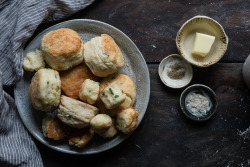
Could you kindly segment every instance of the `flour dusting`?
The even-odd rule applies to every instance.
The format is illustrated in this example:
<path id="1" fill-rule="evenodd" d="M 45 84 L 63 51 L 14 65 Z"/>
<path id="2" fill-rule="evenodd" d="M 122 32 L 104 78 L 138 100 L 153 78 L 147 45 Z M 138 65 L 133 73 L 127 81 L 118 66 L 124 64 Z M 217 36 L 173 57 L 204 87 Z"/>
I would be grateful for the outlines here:
<path id="1" fill-rule="evenodd" d="M 241 132 L 243 131 L 238 130 L 238 134 L 245 139 L 247 138 L 247 140 L 250 136 L 250 127 L 248 127 L 245 131 Z"/>

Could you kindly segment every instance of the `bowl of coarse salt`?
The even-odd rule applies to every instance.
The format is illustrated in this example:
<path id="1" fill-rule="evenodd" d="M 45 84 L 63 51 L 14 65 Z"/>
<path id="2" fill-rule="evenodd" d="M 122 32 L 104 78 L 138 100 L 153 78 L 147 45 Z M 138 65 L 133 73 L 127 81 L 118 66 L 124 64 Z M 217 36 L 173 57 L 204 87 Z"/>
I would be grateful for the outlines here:
<path id="1" fill-rule="evenodd" d="M 211 118 L 215 113 L 217 109 L 217 104 L 218 106 L 216 95 L 212 89 L 207 86 L 200 84 L 194 84 L 185 89 L 182 93 L 180 99 L 180 105 L 181 109 L 184 114 L 185 115 L 192 120 L 197 121 L 205 121 Z"/>

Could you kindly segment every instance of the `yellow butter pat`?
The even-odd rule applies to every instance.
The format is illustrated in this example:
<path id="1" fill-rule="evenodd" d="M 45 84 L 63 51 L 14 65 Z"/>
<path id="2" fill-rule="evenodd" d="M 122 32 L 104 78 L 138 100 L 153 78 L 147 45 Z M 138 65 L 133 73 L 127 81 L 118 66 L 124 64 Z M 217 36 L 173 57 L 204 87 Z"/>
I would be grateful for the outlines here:
<path id="1" fill-rule="evenodd" d="M 208 54 L 215 40 L 215 37 L 213 36 L 208 35 L 200 33 L 196 33 L 194 42 L 192 50 L 192 54 L 198 55 L 204 57 Z"/>

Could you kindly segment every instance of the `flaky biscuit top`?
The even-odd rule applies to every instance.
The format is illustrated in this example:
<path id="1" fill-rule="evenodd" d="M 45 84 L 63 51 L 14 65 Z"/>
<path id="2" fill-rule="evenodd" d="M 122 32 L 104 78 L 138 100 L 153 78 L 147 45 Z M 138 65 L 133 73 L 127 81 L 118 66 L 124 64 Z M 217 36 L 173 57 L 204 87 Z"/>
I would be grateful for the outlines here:
<path id="1" fill-rule="evenodd" d="M 82 43 L 81 39 L 77 32 L 76 32 L 73 30 L 67 28 L 63 28 L 47 33 L 42 39 L 42 48 L 55 57 L 59 56 L 63 56 L 66 57 L 76 53 L 80 50 Z"/>

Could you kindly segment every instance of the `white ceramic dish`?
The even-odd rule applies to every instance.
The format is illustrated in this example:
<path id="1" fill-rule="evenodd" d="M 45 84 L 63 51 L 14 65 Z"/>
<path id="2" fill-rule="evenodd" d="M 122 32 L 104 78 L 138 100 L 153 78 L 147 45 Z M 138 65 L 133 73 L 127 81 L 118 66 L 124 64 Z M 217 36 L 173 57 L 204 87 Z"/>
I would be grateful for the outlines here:
<path id="1" fill-rule="evenodd" d="M 158 73 L 162 82 L 167 86 L 171 88 L 182 88 L 188 85 L 192 79 L 193 75 L 193 71 L 191 65 L 183 59 L 180 55 L 176 54 L 172 54 L 164 58 L 161 62 L 158 69 Z M 179 79 L 174 79 L 170 78 L 167 74 L 167 64 L 176 59 L 180 60 L 181 63 L 185 69 L 185 74 L 183 78 Z"/>
<path id="2" fill-rule="evenodd" d="M 49 28 L 44 31 L 31 41 L 29 45 L 25 48 L 24 55 L 25 55 L 29 52 L 40 48 L 41 39 L 44 35 L 50 31 L 55 30 L 61 28 L 70 28 L 78 32 L 84 43 L 94 37 L 104 33 L 111 35 L 114 39 L 120 48 L 122 52 L 125 59 L 125 66 L 118 72 L 128 75 L 132 79 L 136 86 L 137 96 L 136 101 L 133 107 L 139 112 L 138 125 L 139 125 L 146 111 L 149 99 L 150 93 L 150 82 L 148 69 L 145 61 L 142 55 L 134 43 L 122 32 L 116 28 L 112 26 L 105 23 L 93 20 L 80 19 L 78 20 L 72 20 L 60 23 Z M 43 136 L 41 124 L 42 124 L 42 120 L 46 115 L 47 113 L 40 111 L 35 110 L 31 105 L 28 94 L 29 87 L 33 73 L 25 71 L 23 78 L 15 87 L 14 92 L 16 103 L 20 116 L 24 124 L 32 135 L 41 142 L 51 148 L 61 152 L 72 154 L 92 154 L 101 152 L 109 149 L 119 144 L 126 139 L 129 135 L 124 135 L 120 133 L 115 137 L 111 139 L 105 139 L 101 138 L 96 135 L 93 140 L 85 147 L 80 149 L 69 145 L 67 140 L 57 141 L 53 141 Z"/>
<path id="3" fill-rule="evenodd" d="M 179 51 L 180 55 L 190 63 L 196 66 L 201 67 L 207 67 L 212 65 L 216 63 L 222 58 L 226 51 L 228 43 L 228 38 L 222 26 L 216 21 L 206 16 L 195 16 L 183 24 L 183 25 L 180 29 L 177 34 L 176 40 L 176 44 Z M 215 41 L 209 53 L 204 57 L 199 56 L 191 54 L 196 32 L 197 32 L 209 35 L 215 36 Z"/>

